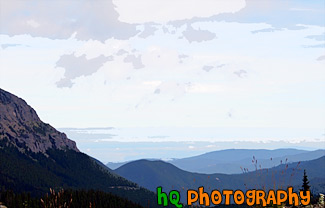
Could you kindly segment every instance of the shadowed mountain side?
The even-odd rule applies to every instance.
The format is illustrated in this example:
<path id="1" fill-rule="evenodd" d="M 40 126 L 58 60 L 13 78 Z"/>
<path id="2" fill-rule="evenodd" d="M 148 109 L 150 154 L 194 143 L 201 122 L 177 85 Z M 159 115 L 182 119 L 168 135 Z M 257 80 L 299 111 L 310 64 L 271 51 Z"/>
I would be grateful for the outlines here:
<path id="1" fill-rule="evenodd" d="M 181 196 L 181 201 L 185 202 L 186 198 L 186 193 L 188 189 L 195 189 L 200 186 L 203 186 L 209 191 L 216 187 L 219 189 L 224 189 L 228 187 L 234 186 L 243 189 L 244 186 L 241 180 L 235 179 L 228 175 L 222 174 L 216 174 L 210 175 L 204 174 L 200 174 L 184 171 L 168 163 L 161 161 L 157 161 L 139 160 L 137 161 L 131 162 L 115 170 L 115 172 L 123 177 L 127 178 L 132 181 L 136 181 L 139 185 L 148 189 L 152 191 L 156 191 L 156 188 L 160 186 L 162 187 L 163 192 L 167 193 L 172 190 L 176 190 L 180 192 Z M 221 184 L 220 181 L 224 181 Z"/>
<path id="2" fill-rule="evenodd" d="M 170 190 L 175 189 L 177 190 L 193 188 L 199 185 L 203 185 L 207 187 L 217 187 L 221 185 L 223 186 L 219 188 L 225 188 L 225 185 L 227 185 L 227 181 L 231 182 L 231 184 L 240 185 L 241 181 L 237 181 L 239 182 L 229 180 L 231 175 L 221 174 L 212 174 L 212 175 L 193 173 L 184 171 L 168 163 L 162 161 L 158 161 L 138 160 L 127 164 L 122 166 L 114 171 L 118 174 L 127 178 L 133 181 L 137 181 L 139 185 L 147 188 L 150 190 L 156 190 L 157 186 L 162 186 L 166 190 Z M 220 184 L 219 180 L 220 181 L 224 181 L 224 183 Z M 215 179 L 218 177 L 219 181 Z"/>
<path id="3" fill-rule="evenodd" d="M 234 175 L 244 178 L 243 179 L 248 188 L 262 188 L 269 189 L 274 188 L 278 189 L 281 188 L 285 188 L 288 186 L 295 186 L 300 188 L 302 183 L 303 171 L 306 170 L 307 172 L 308 178 L 312 187 L 312 191 L 314 190 L 316 193 L 325 191 L 324 187 L 320 188 L 325 185 L 325 156 L 320 157 L 320 158 L 313 160 L 301 162 L 296 162 L 287 164 L 283 164 L 269 169 L 258 169 L 252 172 L 241 174 Z"/>
<path id="4" fill-rule="evenodd" d="M 293 163 L 279 166 L 269 169 L 263 169 L 242 174 L 235 174 L 231 175 L 221 174 L 201 174 L 184 171 L 172 165 L 162 161 L 153 161 L 141 160 L 128 163 L 115 170 L 116 173 L 150 190 L 155 191 L 157 187 L 162 186 L 164 191 L 177 190 L 181 192 L 182 200 L 186 199 L 186 191 L 189 189 L 196 189 L 201 186 L 204 186 L 206 192 L 210 192 L 215 189 L 221 190 L 226 189 L 237 189 L 246 190 L 252 188 L 264 188 L 268 189 L 273 188 L 284 188 L 288 186 L 300 185 L 303 173 L 303 169 L 307 170 L 308 177 L 314 190 L 324 192 L 325 190 L 319 179 L 325 179 L 325 157 L 320 158 L 315 160 L 298 163 Z"/>

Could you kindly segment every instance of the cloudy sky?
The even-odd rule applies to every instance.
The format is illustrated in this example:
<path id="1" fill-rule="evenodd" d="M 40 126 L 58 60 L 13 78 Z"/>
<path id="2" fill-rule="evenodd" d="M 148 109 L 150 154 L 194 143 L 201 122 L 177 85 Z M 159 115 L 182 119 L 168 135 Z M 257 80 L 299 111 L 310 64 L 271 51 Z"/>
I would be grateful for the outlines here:
<path id="1" fill-rule="evenodd" d="M 142 0 L 126 0 L 34 1 L 0 0 L 0 87 L 23 98 L 35 108 L 42 120 L 56 127 L 72 127 L 76 128 L 99 127 L 171 127 L 250 128 L 312 129 L 310 136 L 304 135 L 307 139 L 324 139 L 325 116 L 325 0 Z"/>

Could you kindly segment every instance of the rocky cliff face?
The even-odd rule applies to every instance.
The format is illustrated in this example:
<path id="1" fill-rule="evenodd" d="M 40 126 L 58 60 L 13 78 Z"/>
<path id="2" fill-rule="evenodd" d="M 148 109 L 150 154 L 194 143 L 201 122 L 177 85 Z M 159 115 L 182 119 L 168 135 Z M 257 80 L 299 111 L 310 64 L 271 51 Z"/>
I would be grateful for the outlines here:
<path id="1" fill-rule="evenodd" d="M 58 131 L 54 128 L 48 124 L 42 122 L 39 118 L 34 109 L 32 108 L 22 99 L 1 89 L 0 90 L 0 140 L 7 138 L 9 142 L 13 144 L 18 148 L 23 151 L 27 148 L 29 150 L 36 153 L 40 152 L 45 153 L 47 149 L 51 148 L 60 149 L 71 149 L 79 152 L 75 142 L 67 138 L 65 134 Z"/>

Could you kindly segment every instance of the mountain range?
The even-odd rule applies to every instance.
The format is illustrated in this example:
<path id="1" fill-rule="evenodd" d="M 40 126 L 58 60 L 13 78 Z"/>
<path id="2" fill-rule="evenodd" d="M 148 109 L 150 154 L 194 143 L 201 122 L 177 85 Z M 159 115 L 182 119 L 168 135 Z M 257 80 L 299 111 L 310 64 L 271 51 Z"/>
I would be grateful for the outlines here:
<path id="1" fill-rule="evenodd" d="M 289 163 L 302 161 L 306 161 L 316 159 L 325 155 L 325 150 L 320 150 L 310 151 L 294 149 L 277 149 L 273 150 L 261 149 L 226 149 L 228 150 L 223 150 L 211 152 L 196 156 L 187 158 L 179 159 L 175 159 L 168 162 L 172 164 L 181 169 L 192 172 L 205 173 L 209 174 L 216 173 L 235 174 L 242 173 L 244 168 L 250 170 L 254 170 L 256 164 L 252 162 L 254 157 L 257 162 L 258 167 L 265 168 L 271 168 L 286 162 Z"/>
<path id="2" fill-rule="evenodd" d="M 203 186 L 209 192 L 214 189 L 222 190 L 224 189 L 239 190 L 256 189 L 274 189 L 285 188 L 289 186 L 295 187 L 295 190 L 299 190 L 303 176 L 303 170 L 307 171 L 312 191 L 317 194 L 325 192 L 325 156 L 324 156 L 317 159 L 303 162 L 285 163 L 269 169 L 256 168 L 253 172 L 245 169 L 245 172 L 241 174 L 222 174 L 218 173 L 214 174 L 208 174 L 194 173 L 182 170 L 171 164 L 163 161 L 157 161 L 139 160 L 128 163 L 116 169 L 115 172 L 120 175 L 150 190 L 155 191 L 157 186 L 162 186 L 163 190 L 167 192 L 174 190 L 180 190 L 183 200 L 186 199 L 186 191 L 189 189 L 198 189 L 198 187 Z"/>
<path id="3" fill-rule="evenodd" d="M 165 193 L 174 190 L 180 191 L 182 199 L 185 202 L 187 189 L 196 189 L 201 186 L 208 192 L 214 189 L 238 189 L 245 190 L 253 188 L 269 189 L 274 188 L 285 188 L 293 185 L 297 191 L 301 185 L 303 170 L 307 171 L 310 184 L 314 193 L 325 192 L 325 161 L 324 150 L 308 151 L 292 149 L 264 150 L 254 150 L 232 149 L 212 152 L 189 158 L 177 159 L 167 162 L 156 160 L 139 160 L 126 163 L 114 170 L 110 169 L 99 161 L 79 151 L 75 142 L 67 138 L 65 134 L 58 131 L 52 126 L 41 121 L 35 110 L 22 99 L 0 88 L 0 201 L 4 191 L 9 190 L 19 193 L 29 193 L 34 197 L 39 197 L 47 193 L 51 188 L 57 190 L 63 189 L 68 190 L 98 190 L 112 194 L 107 199 L 132 207 L 135 203 L 147 207 L 159 207 L 157 203 L 156 188 L 162 186 Z M 105 196 L 102 192 L 93 192 L 87 193 L 80 191 L 85 195 L 89 194 Z M 73 192 L 72 195 L 77 196 L 79 192 Z M 133 201 L 130 203 L 124 199 Z"/>
<path id="4" fill-rule="evenodd" d="M 225 149 L 227 150 L 222 150 L 210 152 L 201 155 L 185 158 L 168 160 L 167 162 L 185 171 L 208 174 L 218 173 L 231 174 L 236 174 L 243 173 L 243 169 L 254 170 L 256 163 L 252 163 L 253 157 L 258 163 L 258 168 L 270 168 L 274 167 L 283 163 L 288 163 L 311 160 L 319 158 L 325 155 L 325 150 L 321 149 L 312 151 L 293 149 L 277 149 L 273 150 L 261 149 Z M 111 169 L 116 169 L 130 162 L 124 162 L 116 163 L 110 162 L 105 165 Z M 158 159 L 146 159 L 152 161 Z"/>

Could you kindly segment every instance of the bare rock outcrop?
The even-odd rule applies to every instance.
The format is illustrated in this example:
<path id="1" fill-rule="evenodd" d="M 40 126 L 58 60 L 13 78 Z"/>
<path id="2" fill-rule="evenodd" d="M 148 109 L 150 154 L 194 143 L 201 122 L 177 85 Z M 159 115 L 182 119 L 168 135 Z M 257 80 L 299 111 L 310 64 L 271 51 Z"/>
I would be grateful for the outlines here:
<path id="1" fill-rule="evenodd" d="M 70 149 L 79 152 L 75 142 L 67 138 L 65 134 L 58 131 L 54 128 L 48 124 L 42 122 L 33 108 L 28 105 L 24 100 L 10 93 L 0 89 L 0 140 L 4 139 L 8 139 L 10 143 L 14 144 L 18 148 L 23 151 L 26 149 L 36 153 L 40 152 L 44 153 L 51 148 L 64 150 L 65 149 Z"/>

